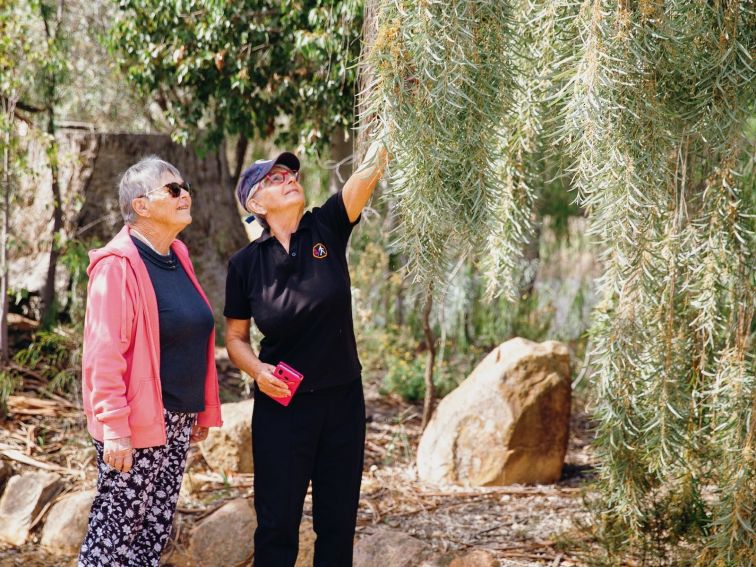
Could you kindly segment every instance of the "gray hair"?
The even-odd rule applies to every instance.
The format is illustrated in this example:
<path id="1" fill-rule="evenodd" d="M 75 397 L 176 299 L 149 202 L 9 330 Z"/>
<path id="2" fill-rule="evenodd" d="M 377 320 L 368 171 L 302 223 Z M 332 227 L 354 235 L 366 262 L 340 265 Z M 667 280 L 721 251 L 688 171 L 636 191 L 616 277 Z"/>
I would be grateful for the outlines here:
<path id="1" fill-rule="evenodd" d="M 261 225 L 263 229 L 269 230 L 270 228 L 264 215 L 253 213 L 255 220 Z M 260 181 L 251 189 L 249 195 L 248 200 L 253 197 L 256 192 L 260 187 L 262 181 Z"/>
<path id="2" fill-rule="evenodd" d="M 158 188 L 162 176 L 167 172 L 179 178 L 183 178 L 176 167 L 154 155 L 149 155 L 127 169 L 122 176 L 119 183 L 119 203 L 124 222 L 130 224 L 136 220 L 136 214 L 131 204 L 133 199 L 145 195 L 148 191 Z"/>

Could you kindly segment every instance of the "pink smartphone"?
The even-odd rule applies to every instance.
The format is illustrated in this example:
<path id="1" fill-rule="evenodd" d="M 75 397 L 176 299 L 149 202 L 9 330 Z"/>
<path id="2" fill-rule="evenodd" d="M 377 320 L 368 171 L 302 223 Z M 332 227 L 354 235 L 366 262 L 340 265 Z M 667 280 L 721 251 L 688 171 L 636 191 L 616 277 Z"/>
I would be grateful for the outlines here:
<path id="1" fill-rule="evenodd" d="M 303 378 L 302 374 L 283 362 L 279 362 L 274 371 L 274 376 L 279 379 L 284 381 L 287 385 L 290 391 L 290 395 L 283 397 L 273 397 L 271 398 L 285 406 L 288 406 Z"/>

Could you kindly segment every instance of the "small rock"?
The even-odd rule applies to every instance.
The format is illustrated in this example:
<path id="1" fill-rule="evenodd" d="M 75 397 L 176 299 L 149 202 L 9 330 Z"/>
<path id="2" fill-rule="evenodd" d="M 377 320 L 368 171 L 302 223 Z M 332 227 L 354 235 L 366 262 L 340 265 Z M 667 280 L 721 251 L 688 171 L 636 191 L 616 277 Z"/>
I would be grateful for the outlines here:
<path id="1" fill-rule="evenodd" d="M 50 552 L 61 555 L 70 555 L 77 554 L 86 534 L 89 514 L 97 490 L 90 490 L 67 495 L 52 506 L 43 527 L 41 543 Z"/>
<path id="2" fill-rule="evenodd" d="M 251 502 L 243 498 L 238 498 L 227 503 L 197 524 L 191 532 L 188 552 L 194 565 L 205 567 L 227 567 L 249 562 L 254 552 L 254 544 L 253 535 L 257 524 L 256 515 Z"/>
<path id="3" fill-rule="evenodd" d="M 456 557 L 450 562 L 448 567 L 500 567 L 500 563 L 490 552 L 478 549 L 477 549 Z"/>
<path id="4" fill-rule="evenodd" d="M 18 546 L 24 544 L 28 538 L 32 523 L 42 509 L 59 491 L 61 487 L 60 477 L 56 474 L 44 472 L 35 472 L 14 476 L 8 481 L 7 486 L 0 501 L 0 541 Z"/>
<path id="5" fill-rule="evenodd" d="M 357 541 L 354 550 L 354 567 L 418 567 L 424 564 L 426 565 L 432 554 L 430 546 L 423 542 L 402 532 L 380 527 L 376 532 Z"/>
<path id="6" fill-rule="evenodd" d="M 246 400 L 241 402 L 222 404 L 221 411 L 223 418 L 223 426 L 219 428 L 210 428 L 207 439 L 200 444 L 200 449 L 205 460 L 213 470 L 234 473 L 253 473 L 251 430 L 251 423 L 254 400 Z"/>
<path id="7" fill-rule="evenodd" d="M 199 493 L 203 487 L 207 486 L 207 482 L 200 480 L 190 472 L 187 470 L 183 477 L 180 492 L 182 496 L 188 495 L 189 496 L 193 496 Z"/>

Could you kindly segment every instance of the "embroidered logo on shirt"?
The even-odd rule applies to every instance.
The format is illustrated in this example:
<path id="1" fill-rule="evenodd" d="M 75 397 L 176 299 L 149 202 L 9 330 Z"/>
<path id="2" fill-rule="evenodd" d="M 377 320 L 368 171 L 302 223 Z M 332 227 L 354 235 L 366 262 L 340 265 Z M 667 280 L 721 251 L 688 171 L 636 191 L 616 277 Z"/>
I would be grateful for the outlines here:
<path id="1" fill-rule="evenodd" d="M 321 243 L 318 243 L 313 246 L 312 253 L 314 257 L 318 259 L 322 259 L 326 257 L 328 253 L 325 245 Z"/>

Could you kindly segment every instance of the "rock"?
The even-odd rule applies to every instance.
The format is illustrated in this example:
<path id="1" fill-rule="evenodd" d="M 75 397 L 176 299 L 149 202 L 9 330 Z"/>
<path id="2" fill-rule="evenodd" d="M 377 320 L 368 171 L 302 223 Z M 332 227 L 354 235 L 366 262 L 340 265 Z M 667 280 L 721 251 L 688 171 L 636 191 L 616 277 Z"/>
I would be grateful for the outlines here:
<path id="1" fill-rule="evenodd" d="M 517 483 L 552 483 L 559 480 L 568 443 L 571 394 L 569 354 L 566 345 L 555 341 L 538 343 L 516 337 L 502 344 L 486 356 L 467 379 L 442 400 L 421 438 L 418 449 L 417 463 L 420 479 L 435 483 L 448 483 L 475 486 L 505 485 Z"/>
<path id="2" fill-rule="evenodd" d="M 295 567 L 310 567 L 313 565 L 314 557 L 314 545 L 316 537 L 311 520 L 302 518 L 299 531 L 299 550 Z"/>
<path id="3" fill-rule="evenodd" d="M 500 563 L 490 552 L 478 549 L 456 557 L 449 563 L 448 567 L 500 567 Z"/>
<path id="4" fill-rule="evenodd" d="M 180 494 L 183 497 L 194 497 L 201 492 L 201 491 L 208 483 L 205 481 L 200 479 L 187 469 L 182 479 Z"/>
<path id="5" fill-rule="evenodd" d="M 432 550 L 427 544 L 402 532 L 381 528 L 372 534 L 358 540 L 354 548 L 354 558 L 353 563 L 354 567 L 419 567 L 427 564 L 432 555 Z"/>
<path id="6" fill-rule="evenodd" d="M 42 509 L 57 493 L 61 487 L 61 482 L 58 474 L 43 472 L 36 472 L 13 476 L 9 481 L 0 501 L 0 541 L 18 546 L 25 543 L 31 529 L 32 523 Z"/>
<path id="7" fill-rule="evenodd" d="M 62 555 L 72 555 L 77 554 L 86 534 L 89 514 L 97 490 L 90 490 L 67 495 L 52 506 L 46 520 L 42 532 L 41 544 L 50 552 Z"/>
<path id="8" fill-rule="evenodd" d="M 254 531 L 257 525 L 256 515 L 251 502 L 243 498 L 238 498 L 227 503 L 197 524 L 191 532 L 188 550 L 191 560 L 186 564 L 199 565 L 206 567 L 224 567 L 233 566 L 243 563 L 248 564 L 252 557 L 254 550 Z"/>
<path id="9" fill-rule="evenodd" d="M 199 445 L 203 456 L 210 467 L 215 470 L 233 473 L 253 473 L 251 434 L 251 422 L 254 400 L 246 400 L 241 402 L 222 404 L 221 410 L 224 422 L 222 428 L 210 428 L 207 439 Z"/>

